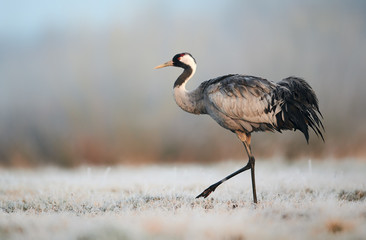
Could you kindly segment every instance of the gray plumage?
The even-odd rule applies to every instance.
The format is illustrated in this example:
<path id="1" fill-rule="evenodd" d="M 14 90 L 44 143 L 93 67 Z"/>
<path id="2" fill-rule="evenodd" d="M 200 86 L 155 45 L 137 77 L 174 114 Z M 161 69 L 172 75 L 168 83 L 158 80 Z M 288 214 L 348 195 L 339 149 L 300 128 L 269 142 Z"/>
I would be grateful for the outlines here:
<path id="1" fill-rule="evenodd" d="M 321 116 L 318 105 L 318 100 L 313 90 L 303 79 L 295 77 L 290 77 L 276 83 L 258 77 L 234 74 L 231 74 L 203 82 L 194 92 L 200 95 L 203 102 L 200 114 L 208 114 L 223 127 L 234 132 L 241 131 L 247 133 L 258 131 L 269 131 L 294 130 L 298 129 L 304 134 L 307 141 L 309 139 L 308 126 L 312 128 L 316 134 L 323 138 L 321 130 L 323 126 L 318 114 Z"/>
<path id="2" fill-rule="evenodd" d="M 254 172 L 255 160 L 250 147 L 252 132 L 265 131 L 300 130 L 304 135 L 307 141 L 309 140 L 309 127 L 319 136 L 324 140 L 322 132 L 324 129 L 321 119 L 322 116 L 319 110 L 318 100 L 313 90 L 305 80 L 297 77 L 289 77 L 277 83 L 272 82 L 262 78 L 247 75 L 231 74 L 215 78 L 201 83 L 198 88 L 191 91 L 186 90 L 185 85 L 194 74 L 196 69 L 196 62 L 192 55 L 188 53 L 182 53 L 174 56 L 172 60 L 156 67 L 160 68 L 168 66 L 174 66 L 184 68 L 183 72 L 174 83 L 174 95 L 176 103 L 185 111 L 195 114 L 208 114 L 221 126 L 235 133 L 243 143 L 249 158 L 247 165 L 211 186 L 201 193 L 198 197 L 206 197 L 212 192 L 222 183 L 234 176 L 246 170 L 251 169 L 253 194 L 255 204 L 257 201 Z"/>

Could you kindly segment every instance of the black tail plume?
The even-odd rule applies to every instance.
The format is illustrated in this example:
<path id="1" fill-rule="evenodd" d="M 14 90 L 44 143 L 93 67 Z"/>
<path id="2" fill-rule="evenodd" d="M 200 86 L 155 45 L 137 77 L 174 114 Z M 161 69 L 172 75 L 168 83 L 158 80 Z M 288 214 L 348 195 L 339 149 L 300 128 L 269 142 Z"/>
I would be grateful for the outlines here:
<path id="1" fill-rule="evenodd" d="M 274 98 L 281 103 L 280 104 L 282 110 L 276 116 L 278 128 L 277 130 L 288 129 L 299 129 L 304 135 L 308 143 L 309 140 L 308 126 L 312 129 L 319 138 L 320 136 L 324 142 L 323 131 L 325 130 L 320 118 L 323 118 L 318 105 L 318 100 L 313 90 L 305 80 L 295 77 L 289 77 L 278 82 L 278 86 L 275 91 Z"/>

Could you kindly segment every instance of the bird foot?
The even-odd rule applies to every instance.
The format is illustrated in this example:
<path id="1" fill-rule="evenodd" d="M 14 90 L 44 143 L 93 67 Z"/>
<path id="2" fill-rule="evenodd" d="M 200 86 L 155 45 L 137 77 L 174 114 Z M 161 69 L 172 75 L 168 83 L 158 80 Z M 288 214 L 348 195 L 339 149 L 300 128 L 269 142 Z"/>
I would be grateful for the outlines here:
<path id="1" fill-rule="evenodd" d="M 197 198 L 203 197 L 206 198 L 213 192 L 214 192 L 217 187 L 219 184 L 216 183 L 216 184 L 211 185 L 211 186 L 204 190 L 201 194 L 196 197 Z"/>

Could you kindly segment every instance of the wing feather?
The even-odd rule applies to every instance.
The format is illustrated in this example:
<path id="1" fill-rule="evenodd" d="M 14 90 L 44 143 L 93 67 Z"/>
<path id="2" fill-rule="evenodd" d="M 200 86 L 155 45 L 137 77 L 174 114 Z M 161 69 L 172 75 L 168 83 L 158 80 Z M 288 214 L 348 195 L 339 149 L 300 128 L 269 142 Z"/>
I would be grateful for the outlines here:
<path id="1" fill-rule="evenodd" d="M 272 125 L 276 123 L 275 113 L 281 110 L 276 108 L 271 109 L 271 101 L 272 99 L 270 94 L 275 87 L 275 84 L 264 79 L 252 76 L 236 75 L 230 75 L 229 77 L 223 78 L 216 82 L 212 82 L 205 90 L 205 95 L 207 99 L 215 108 L 226 116 L 234 120 L 247 121 L 245 122 L 253 123 L 253 127 L 257 127 L 259 123 L 264 123 Z"/>

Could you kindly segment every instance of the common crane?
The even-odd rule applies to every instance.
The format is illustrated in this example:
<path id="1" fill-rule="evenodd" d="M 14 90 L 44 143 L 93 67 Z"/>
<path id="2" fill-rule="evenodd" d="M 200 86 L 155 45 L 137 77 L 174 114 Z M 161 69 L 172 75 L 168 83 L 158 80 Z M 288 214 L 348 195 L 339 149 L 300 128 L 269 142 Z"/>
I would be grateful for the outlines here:
<path id="1" fill-rule="evenodd" d="M 171 66 L 179 67 L 184 69 L 183 73 L 178 77 L 174 84 L 174 97 L 177 105 L 185 111 L 195 114 L 208 114 L 221 126 L 235 133 L 244 146 L 249 158 L 248 163 L 243 167 L 204 190 L 197 198 L 209 196 L 219 185 L 238 174 L 247 170 L 251 169 L 251 174 L 253 198 L 254 203 L 257 203 L 256 187 L 255 180 L 255 159 L 252 153 L 251 146 L 251 132 L 264 131 L 300 130 L 304 135 L 308 143 L 309 137 L 308 127 L 324 140 L 322 132 L 324 128 L 320 118 L 322 116 L 319 110 L 318 104 L 318 100 L 313 90 L 305 80 L 297 77 L 289 77 L 275 83 L 262 78 L 248 75 L 231 74 L 215 78 L 201 83 L 198 88 L 191 91 L 187 91 L 185 86 L 194 74 L 196 70 L 196 62 L 192 55 L 188 53 L 181 53 L 175 55 L 172 60 L 158 66 L 155 69 Z"/>

